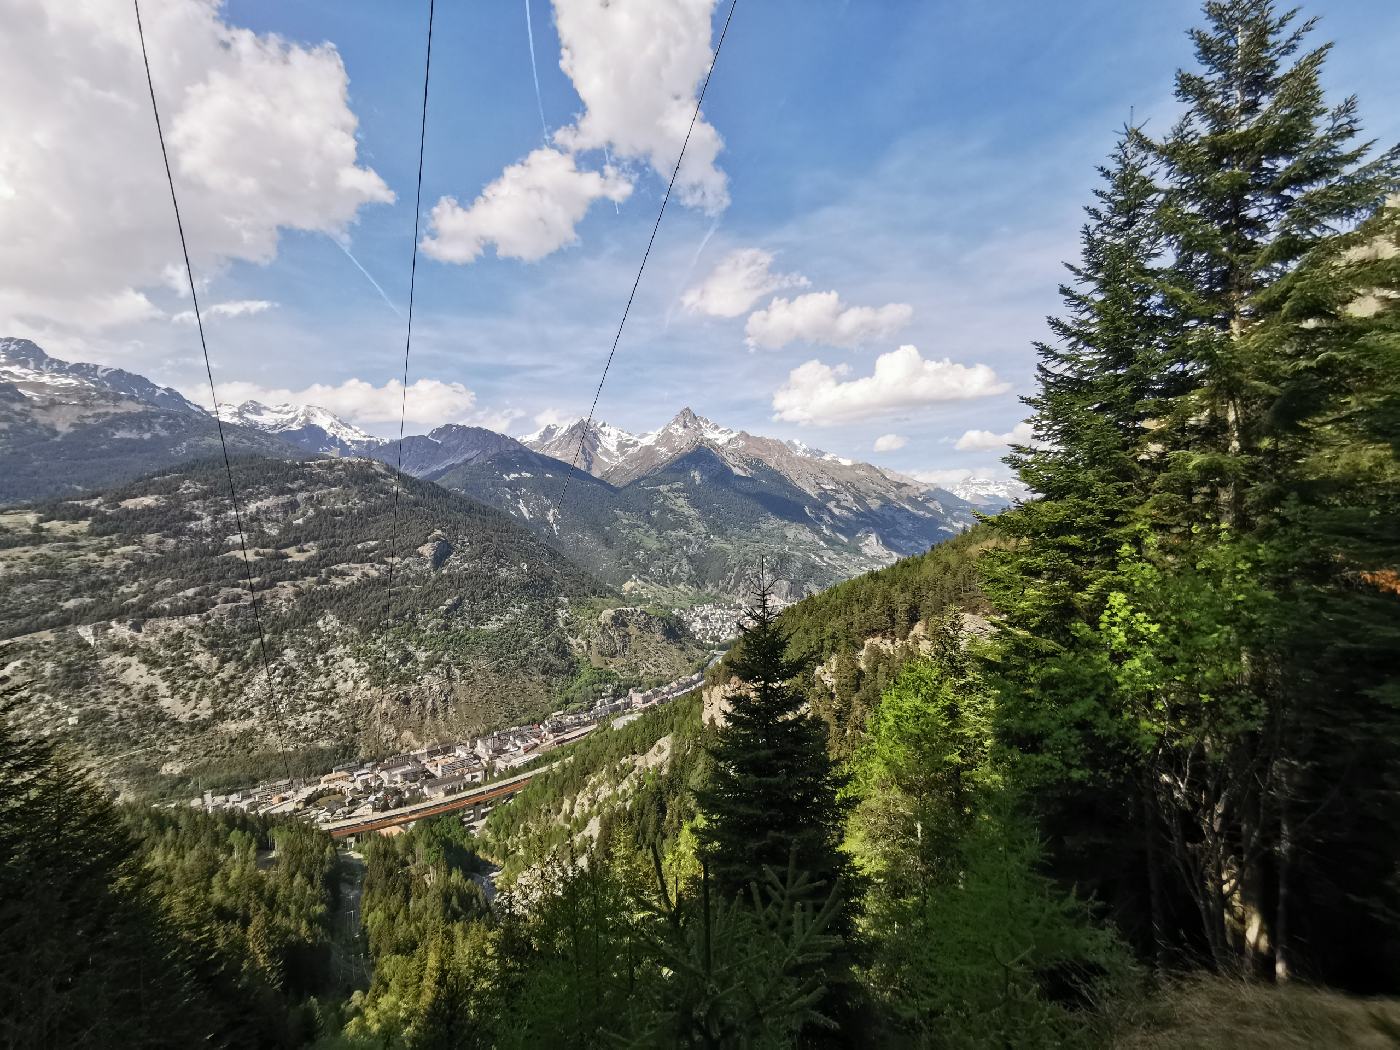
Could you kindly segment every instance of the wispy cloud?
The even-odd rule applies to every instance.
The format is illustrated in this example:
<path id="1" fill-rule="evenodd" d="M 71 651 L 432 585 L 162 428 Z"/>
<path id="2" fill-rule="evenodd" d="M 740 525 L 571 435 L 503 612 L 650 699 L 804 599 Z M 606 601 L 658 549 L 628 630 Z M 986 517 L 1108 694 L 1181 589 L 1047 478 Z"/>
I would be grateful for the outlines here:
<path id="1" fill-rule="evenodd" d="M 250 299 L 218 302 L 204 308 L 202 312 L 205 319 L 229 318 L 259 314 L 276 307 L 277 303 L 266 300 L 255 300 Z M 192 309 L 173 314 L 170 319 L 173 323 L 194 325 L 196 321 L 196 315 Z"/>

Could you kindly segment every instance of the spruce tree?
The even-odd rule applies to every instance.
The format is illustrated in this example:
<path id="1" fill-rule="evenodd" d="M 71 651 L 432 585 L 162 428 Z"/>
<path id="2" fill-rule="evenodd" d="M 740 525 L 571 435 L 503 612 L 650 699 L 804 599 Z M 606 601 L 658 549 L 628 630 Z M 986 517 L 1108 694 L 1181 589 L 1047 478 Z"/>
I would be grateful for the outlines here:
<path id="1" fill-rule="evenodd" d="M 1392 986 L 1400 977 L 1400 953 L 1394 948 L 1400 928 L 1400 891 L 1391 874 L 1400 869 L 1400 844 L 1375 829 L 1400 825 L 1400 589 L 1400 238 L 1400 199 L 1355 229 L 1320 246 L 1270 292 L 1271 317 L 1254 335 L 1278 363 L 1278 394 L 1270 407 L 1271 426 L 1284 455 L 1284 498 L 1265 536 L 1286 611 L 1281 650 L 1280 747 L 1268 788 L 1273 832 L 1273 962 L 1280 979 L 1293 973 L 1299 943 L 1312 946 L 1311 970 L 1364 989 Z"/>
<path id="2" fill-rule="evenodd" d="M 1281 315 L 1299 312 L 1299 275 L 1381 205 L 1395 186 L 1400 154 L 1393 148 L 1368 161 L 1370 144 L 1359 139 L 1358 102 L 1353 96 L 1329 108 L 1320 79 L 1330 44 L 1304 50 L 1316 20 L 1299 21 L 1297 10 L 1281 10 L 1268 0 L 1211 0 L 1205 6 L 1206 24 L 1191 33 L 1199 68 L 1178 73 L 1177 96 L 1187 109 L 1156 149 L 1165 169 L 1162 221 L 1172 251 L 1171 299 L 1178 312 L 1183 370 L 1192 382 L 1166 415 L 1161 438 L 1172 451 L 1153 500 L 1154 525 L 1163 536 L 1161 564 L 1189 567 L 1213 556 L 1205 547 L 1231 546 L 1237 563 L 1253 565 L 1273 607 L 1267 616 L 1241 609 L 1237 654 L 1216 654 L 1237 669 L 1228 677 L 1202 669 L 1219 684 L 1207 702 L 1186 703 L 1174 713 L 1186 746 L 1174 746 L 1171 757 L 1182 784 L 1167 819 L 1192 819 L 1200 829 L 1222 827 L 1209 895 L 1218 895 L 1230 944 L 1253 968 L 1263 968 L 1274 946 L 1277 886 L 1268 886 L 1282 846 L 1280 794 L 1304 710 L 1312 705 L 1308 666 L 1299 662 L 1297 609 L 1288 609 L 1297 575 L 1295 541 L 1286 534 L 1287 510 L 1299 497 L 1298 459 L 1308 457 L 1316 435 L 1288 421 L 1311 396 L 1288 378 L 1297 374 L 1298 341 L 1279 337 Z"/>
<path id="3" fill-rule="evenodd" d="M 1016 757 L 1016 774 L 1039 809 L 1043 829 L 1062 875 L 1114 902 L 1126 932 L 1150 950 L 1159 948 L 1162 905 L 1147 877 L 1156 868 L 1157 827 L 1134 813 L 1133 799 L 1147 794 L 1134 737 L 1093 633 L 1113 593 L 1123 587 L 1119 566 L 1122 550 L 1142 544 L 1141 521 L 1166 454 L 1156 435 L 1162 414 L 1184 381 L 1175 361 L 1171 303 L 1164 294 L 1157 163 L 1140 128 L 1123 130 L 1086 211 L 1079 262 L 1067 266 L 1072 279 L 1060 287 L 1065 313 L 1049 321 L 1054 341 L 1037 344 L 1039 390 L 1025 401 L 1033 411 L 1034 444 L 1016 448 L 1007 460 L 1040 497 L 996 518 L 992 526 L 1010 542 L 990 549 L 981 558 L 985 587 L 1004 618 L 990 679 L 1000 687 L 999 735 Z"/>
<path id="4" fill-rule="evenodd" d="M 1211 0 L 1203 6 L 1207 24 L 1190 32 L 1199 68 L 1178 72 L 1175 92 L 1186 112 L 1155 149 L 1165 167 L 1163 223 L 1174 256 L 1169 283 L 1182 337 L 1183 365 L 1192 382 L 1169 418 L 1174 470 L 1161 489 L 1175 497 L 1174 509 L 1181 524 L 1218 523 L 1244 531 L 1280 497 L 1277 472 L 1282 464 L 1270 409 L 1279 396 L 1280 360 L 1275 345 L 1251 338 L 1255 328 L 1284 302 L 1273 290 L 1311 253 L 1374 212 L 1393 188 L 1400 154 L 1393 148 L 1366 162 L 1372 143 L 1359 141 L 1358 100 L 1353 96 L 1329 108 L 1319 79 L 1331 44 L 1300 53 L 1317 20 L 1298 21 L 1298 9 L 1280 11 L 1271 0 Z"/>
<path id="5" fill-rule="evenodd" d="M 731 708 L 710 747 L 714 770 L 709 783 L 696 794 L 704 820 L 699 832 L 715 888 L 724 898 L 747 893 L 752 885 L 766 885 L 765 867 L 784 872 L 794 853 L 798 869 L 812 878 L 814 887 L 823 895 L 847 874 L 847 860 L 839 848 L 845 806 L 837 799 L 841 782 L 827 753 L 825 724 L 806 710 L 804 700 L 791 683 L 801 666 L 787 656 L 787 637 L 778 622 L 771 580 L 761 573 L 746 615 L 747 625 L 728 662 L 728 669 L 742 684 L 728 693 Z"/>
<path id="6" fill-rule="evenodd" d="M 1141 796 L 1129 812 L 1143 828 L 1143 878 L 1098 881 L 1118 907 L 1148 884 L 1154 929 L 1168 878 L 1201 918 L 1182 946 L 1207 949 L 1218 966 L 1262 965 L 1277 945 L 1292 881 L 1288 876 L 1304 825 L 1320 834 L 1324 778 L 1347 771 L 1358 740 L 1389 740 L 1391 681 L 1382 669 L 1388 632 L 1367 629 L 1367 618 L 1393 614 L 1385 584 L 1395 556 L 1386 519 L 1394 509 L 1394 370 L 1387 250 L 1377 249 L 1365 279 L 1355 274 L 1360 244 L 1375 245 L 1382 201 L 1397 187 L 1395 149 L 1368 161 L 1353 98 L 1328 108 L 1319 81 L 1328 46 L 1303 50 L 1313 24 L 1264 0 L 1210 0 L 1193 40 L 1199 65 L 1176 78 L 1184 115 L 1159 142 L 1130 133 L 1138 175 L 1119 157 L 1088 233 L 1069 320 L 1055 323 L 1056 346 L 1043 354 L 1034 432 L 1052 447 L 1016 450 L 1010 461 L 1043 499 L 1007 517 L 1000 527 L 1018 543 L 990 559 L 990 589 L 1008 619 L 1000 650 L 1007 741 L 1033 756 L 1022 768 L 1046 788 L 1037 797 L 1078 825 L 1125 812 L 1112 778 Z M 1141 218 L 1130 266 L 1114 265 L 1102 245 L 1126 241 L 1101 216 L 1123 213 Z M 1387 789 L 1374 778 L 1367 796 L 1386 816 Z M 1367 324 L 1347 311 L 1357 297 L 1370 297 Z M 1367 871 L 1384 869 L 1374 850 Z"/>

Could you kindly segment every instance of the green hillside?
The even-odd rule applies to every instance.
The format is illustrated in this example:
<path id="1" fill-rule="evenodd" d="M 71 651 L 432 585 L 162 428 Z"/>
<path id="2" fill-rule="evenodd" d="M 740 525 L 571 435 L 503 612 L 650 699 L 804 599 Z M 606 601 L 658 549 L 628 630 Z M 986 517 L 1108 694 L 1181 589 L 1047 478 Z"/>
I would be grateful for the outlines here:
<path id="1" fill-rule="evenodd" d="M 59 728 L 99 760 L 140 749 L 127 766 L 107 769 L 116 780 L 224 757 L 242 763 L 249 752 L 328 747 L 379 750 L 434 734 L 458 734 L 544 715 L 600 673 L 619 684 L 669 681 L 693 670 L 705 653 L 666 613 L 634 608 L 505 515 L 434 485 L 401 476 L 396 515 L 393 473 L 383 465 L 351 461 L 238 460 L 234 463 L 262 628 L 259 638 L 221 461 L 174 469 L 83 501 L 50 503 L 0 516 L 0 569 L 8 597 L 0 613 L 1 688 L 22 703 L 23 722 L 41 732 Z M 388 569 L 395 560 L 393 606 L 389 606 Z M 272 672 L 272 692 L 262 662 L 264 639 Z"/>

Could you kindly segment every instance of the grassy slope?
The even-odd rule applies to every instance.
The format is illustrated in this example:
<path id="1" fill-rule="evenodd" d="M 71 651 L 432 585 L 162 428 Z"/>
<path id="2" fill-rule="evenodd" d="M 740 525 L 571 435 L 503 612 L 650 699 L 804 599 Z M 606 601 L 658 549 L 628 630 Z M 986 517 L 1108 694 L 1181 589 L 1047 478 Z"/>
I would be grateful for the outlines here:
<path id="1" fill-rule="evenodd" d="M 1199 977 L 1170 985 L 1158 995 L 1128 1010 L 1113 1045 L 1129 1050 L 1313 1050 L 1344 1047 L 1381 1048 L 1400 1046 L 1400 1000 L 1362 998 L 1300 985 L 1282 987 L 1220 978 Z"/>

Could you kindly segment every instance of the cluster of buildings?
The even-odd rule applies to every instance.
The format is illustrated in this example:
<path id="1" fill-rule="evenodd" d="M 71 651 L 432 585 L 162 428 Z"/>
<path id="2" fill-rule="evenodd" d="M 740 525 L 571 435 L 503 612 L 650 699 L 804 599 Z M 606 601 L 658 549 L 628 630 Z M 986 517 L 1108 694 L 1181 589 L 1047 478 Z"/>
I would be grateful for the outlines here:
<path id="1" fill-rule="evenodd" d="M 604 698 L 586 710 L 553 712 L 543 723 L 505 729 L 461 742 L 442 743 L 376 760 L 361 760 L 340 765 L 320 777 L 275 781 L 222 795 L 207 792 L 190 803 L 205 810 L 236 809 L 262 814 L 297 813 L 320 824 L 378 813 L 421 802 L 447 798 L 512 771 L 541 754 L 582 737 L 608 720 L 618 724 L 640 715 L 645 710 L 697 689 L 703 681 L 703 671 L 650 690 L 634 689 L 621 698 Z"/>
<path id="2" fill-rule="evenodd" d="M 673 609 L 673 614 L 682 620 L 692 635 L 700 641 L 711 644 L 726 642 L 736 637 L 740 632 L 739 623 L 744 611 L 739 605 L 725 605 L 714 603 L 705 603 L 686 609 Z"/>

